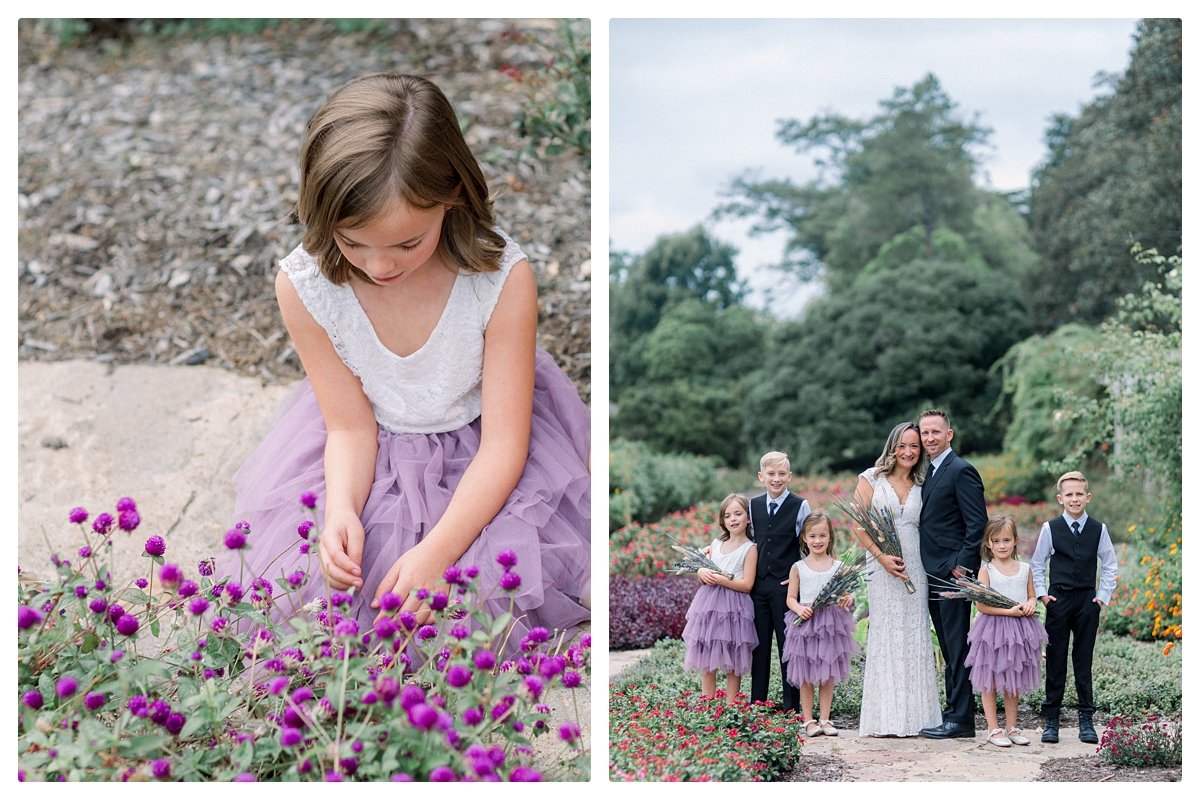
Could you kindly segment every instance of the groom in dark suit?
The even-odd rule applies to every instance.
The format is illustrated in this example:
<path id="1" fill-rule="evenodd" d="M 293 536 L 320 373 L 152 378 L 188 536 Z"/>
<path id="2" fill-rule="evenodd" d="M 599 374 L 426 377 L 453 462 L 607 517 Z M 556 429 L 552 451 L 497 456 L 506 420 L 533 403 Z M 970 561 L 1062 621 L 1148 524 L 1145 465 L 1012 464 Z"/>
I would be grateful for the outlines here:
<path id="1" fill-rule="evenodd" d="M 954 434 L 945 411 L 931 409 L 922 413 L 918 422 L 922 444 L 932 463 L 922 488 L 922 509 L 920 519 L 920 547 L 922 566 L 929 575 L 945 580 L 977 573 L 981 562 L 980 548 L 987 517 L 981 478 L 973 466 L 955 454 L 950 446 Z M 939 598 L 931 580 L 928 606 L 945 664 L 945 683 L 947 702 L 941 725 L 920 730 L 922 738 L 974 738 L 974 698 L 965 661 L 968 650 L 967 638 L 970 625 L 970 603 L 965 600 L 947 600 Z"/>

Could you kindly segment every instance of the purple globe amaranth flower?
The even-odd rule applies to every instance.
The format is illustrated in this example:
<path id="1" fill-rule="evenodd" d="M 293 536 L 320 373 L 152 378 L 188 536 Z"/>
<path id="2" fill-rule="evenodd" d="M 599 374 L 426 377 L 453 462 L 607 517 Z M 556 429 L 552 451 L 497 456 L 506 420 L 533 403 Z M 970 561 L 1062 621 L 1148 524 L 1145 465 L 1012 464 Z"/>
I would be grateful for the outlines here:
<path id="1" fill-rule="evenodd" d="M 314 522 L 310 520 L 305 520 L 298 525 L 297 529 L 297 533 L 300 538 L 307 540 L 309 537 L 310 533 L 314 526 Z"/>
<path id="2" fill-rule="evenodd" d="M 210 577 L 214 574 L 215 568 L 214 562 L 210 559 L 204 559 L 197 563 L 198 574 L 204 577 Z"/>
<path id="3" fill-rule="evenodd" d="M 150 705 L 150 711 L 149 715 L 152 722 L 161 726 L 166 723 L 171 713 L 171 708 L 168 702 L 162 699 L 156 699 Z"/>
<path id="4" fill-rule="evenodd" d="M 92 527 L 93 531 L 98 534 L 105 535 L 111 532 L 114 523 L 114 519 L 109 513 L 101 513 L 93 520 Z"/>
<path id="5" fill-rule="evenodd" d="M 399 629 L 397 623 L 389 617 L 384 617 L 375 625 L 375 633 L 378 638 L 385 640 L 390 640 L 397 634 Z"/>
<path id="6" fill-rule="evenodd" d="M 466 626 L 460 625 L 456 625 L 451 628 L 449 633 L 453 638 L 460 639 L 465 639 L 470 635 L 470 631 Z"/>
<path id="7" fill-rule="evenodd" d="M 135 501 L 129 497 L 121 497 L 116 504 L 116 509 L 118 512 L 127 511 L 136 511 L 137 507 Z"/>
<path id="8" fill-rule="evenodd" d="M 563 741 L 569 743 L 576 741 L 581 736 L 581 729 L 575 722 L 568 722 L 559 727 L 559 738 Z"/>
<path id="9" fill-rule="evenodd" d="M 120 661 L 124 656 L 123 651 L 118 650 L 114 650 L 110 656 L 110 663 L 114 664 Z"/>
<path id="10" fill-rule="evenodd" d="M 26 691 L 22 696 L 22 703 L 29 708 L 34 710 L 38 710 L 42 708 L 44 704 L 44 699 L 42 693 L 36 690 Z"/>
<path id="11" fill-rule="evenodd" d="M 484 720 L 484 712 L 478 707 L 472 707 L 464 710 L 462 714 L 463 722 L 469 726 L 475 726 Z"/>
<path id="12" fill-rule="evenodd" d="M 305 574 L 303 570 L 296 570 L 288 575 L 286 579 L 289 585 L 295 588 L 300 587 L 304 582 Z"/>
<path id="13" fill-rule="evenodd" d="M 159 577 L 161 582 L 166 586 L 176 586 L 182 581 L 183 577 L 182 571 L 178 565 L 171 563 L 166 563 L 160 569 Z"/>
<path id="14" fill-rule="evenodd" d="M 43 619 L 43 615 L 36 610 L 27 606 L 22 605 L 18 607 L 18 629 L 24 630 L 40 623 Z"/>
<path id="15" fill-rule="evenodd" d="M 291 702 L 297 705 L 314 698 L 314 694 L 311 688 L 307 686 L 301 686 L 292 692 L 290 698 Z"/>
<path id="16" fill-rule="evenodd" d="M 139 578 L 135 580 L 135 585 L 140 589 L 145 589 L 149 585 L 147 578 Z"/>
<path id="17" fill-rule="evenodd" d="M 240 530 L 234 528 L 227 531 L 224 537 L 224 544 L 227 549 L 234 550 L 242 549 L 246 543 L 246 535 Z"/>
<path id="18" fill-rule="evenodd" d="M 400 704 L 405 710 L 409 710 L 416 705 L 424 703 L 426 698 L 425 692 L 419 687 L 412 684 L 409 684 L 404 686 L 400 693 Z"/>
<path id="19" fill-rule="evenodd" d="M 310 551 L 310 543 L 306 541 L 305 542 L 301 542 L 298 548 L 298 552 L 302 555 L 307 555 Z"/>
<path id="20" fill-rule="evenodd" d="M 290 679 L 284 676 L 276 676 L 269 681 L 267 685 L 268 692 L 272 695 L 277 695 L 286 690 L 290 682 Z"/>
<path id="21" fill-rule="evenodd" d="M 155 535 L 148 538 L 145 544 L 145 551 L 148 555 L 156 557 L 162 556 L 165 552 L 166 546 L 164 539 L 160 536 Z"/>
<path id="22" fill-rule="evenodd" d="M 188 598 L 196 595 L 199 590 L 199 586 L 194 582 L 186 579 L 181 582 L 177 591 L 178 595 L 182 598 Z"/>
<path id="23" fill-rule="evenodd" d="M 478 650 L 474 655 L 473 660 L 477 669 L 484 670 L 490 670 L 496 666 L 496 657 L 490 650 Z"/>
<path id="24" fill-rule="evenodd" d="M 349 605 L 354 601 L 350 594 L 343 592 L 335 592 L 330 595 L 329 601 L 331 606 L 336 608 Z"/>
<path id="25" fill-rule="evenodd" d="M 563 662 L 559 661 L 560 657 L 541 660 L 539 667 L 539 671 L 542 676 L 547 679 L 551 679 L 563 671 Z"/>
<path id="26" fill-rule="evenodd" d="M 186 723 L 186 717 L 181 713 L 172 711 L 162 725 L 173 735 L 178 735 Z"/>
<path id="27" fill-rule="evenodd" d="M 449 599 L 446 593 L 438 592 L 433 594 L 429 602 L 430 608 L 434 611 L 439 611 L 443 609 L 448 605 Z"/>
<path id="28" fill-rule="evenodd" d="M 281 745 L 285 747 L 291 747 L 302 743 L 304 737 L 300 729 L 293 727 L 285 727 L 281 729 L 280 738 Z"/>
<path id="29" fill-rule="evenodd" d="M 541 782 L 542 778 L 541 774 L 532 768 L 524 766 L 519 766 L 510 773 L 509 778 L 509 782 Z"/>
<path id="30" fill-rule="evenodd" d="M 224 586 L 223 592 L 227 600 L 230 605 L 235 605 L 241 600 L 244 595 L 244 590 L 240 583 L 233 581 L 228 581 Z"/>
<path id="31" fill-rule="evenodd" d="M 316 493 L 309 491 L 305 491 L 300 498 L 300 503 L 305 507 L 311 509 L 315 508 L 318 499 Z"/>
<path id="32" fill-rule="evenodd" d="M 524 684 L 533 699 L 535 700 L 539 699 L 541 694 L 544 689 L 544 682 L 539 678 L 535 676 L 530 676 L 525 679 Z"/>
<path id="33" fill-rule="evenodd" d="M 380 607 L 383 611 L 388 612 L 392 611 L 400 607 L 402 603 L 402 599 L 398 596 L 391 592 L 385 592 L 380 598 Z"/>
<path id="34" fill-rule="evenodd" d="M 88 518 L 89 514 L 85 508 L 77 507 L 72 509 L 69 515 L 69 519 L 71 523 L 78 524 L 85 522 Z"/>
<path id="35" fill-rule="evenodd" d="M 147 716 L 149 708 L 149 701 L 144 695 L 133 695 L 127 703 L 127 707 L 132 714 L 139 717 L 143 717 Z"/>
<path id="36" fill-rule="evenodd" d="M 360 697 L 360 703 L 364 705 L 372 705 L 379 701 L 379 695 L 373 690 L 368 690 Z"/>
<path id="37" fill-rule="evenodd" d="M 74 594 L 79 598 L 84 598 L 88 593 L 88 587 L 81 585 L 75 586 Z"/>
<path id="38" fill-rule="evenodd" d="M 454 665 L 447 671 L 446 678 L 448 684 L 456 688 L 460 688 L 470 683 L 473 676 L 472 671 L 467 667 L 460 665 Z"/>
<path id="39" fill-rule="evenodd" d="M 106 697 L 103 693 L 91 692 L 84 696 L 84 705 L 88 710 L 95 711 L 106 703 Z"/>
<path id="40" fill-rule="evenodd" d="M 518 560 L 516 553 L 511 550 L 504 550 L 497 555 L 496 559 L 497 563 L 504 567 L 506 571 L 510 569 L 517 564 Z"/>
<path id="41" fill-rule="evenodd" d="M 454 772 L 450 767 L 442 765 L 437 767 L 430 771 L 429 777 L 429 781 L 434 782 L 454 782 L 458 779 Z"/>
<path id="42" fill-rule="evenodd" d="M 216 617 L 210 622 L 210 627 L 213 632 L 218 634 L 225 630 L 229 623 L 228 617 Z"/>
<path id="43" fill-rule="evenodd" d="M 451 585 L 458 585 L 463 583 L 463 571 L 458 565 L 452 565 L 444 570 L 443 578 L 445 582 Z"/>
<path id="44" fill-rule="evenodd" d="M 139 513 L 135 510 L 129 509 L 120 512 L 118 519 L 118 526 L 123 530 L 127 532 L 131 532 L 139 526 L 141 521 Z"/>
<path id="45" fill-rule="evenodd" d="M 397 617 L 397 619 L 402 626 L 407 630 L 413 630 L 416 626 L 416 616 L 410 611 L 402 611 Z"/>
<path id="46" fill-rule="evenodd" d="M 92 549 L 88 546 L 84 546 L 79 549 L 78 554 L 81 559 L 86 559 L 92 557 Z"/>
<path id="47" fill-rule="evenodd" d="M 417 638 L 421 640 L 427 640 L 433 638 L 437 635 L 437 628 L 433 625 L 422 625 L 417 632 Z"/>
<path id="48" fill-rule="evenodd" d="M 104 613 L 108 607 L 107 601 L 102 598 L 95 598 L 89 602 L 89 608 L 93 613 L 98 614 Z"/>
<path id="49" fill-rule="evenodd" d="M 94 588 L 98 591 L 102 591 L 106 589 L 107 585 L 104 580 L 99 579 L 94 582 Z"/>
<path id="50" fill-rule="evenodd" d="M 64 698 L 72 696 L 78 690 L 78 682 L 75 677 L 68 675 L 61 678 L 56 682 L 55 689 L 56 693 L 59 698 Z"/>
<path id="51" fill-rule="evenodd" d="M 562 684 L 565 688 L 575 688 L 581 685 L 582 677 L 580 673 L 573 671 L 567 671 L 563 673 Z"/>
<path id="52" fill-rule="evenodd" d="M 116 622 L 117 631 L 123 635 L 128 636 L 134 635 L 138 630 L 140 626 L 138 619 L 134 616 L 127 614 L 123 614 Z"/>
<path id="53" fill-rule="evenodd" d="M 231 782 L 257 782 L 254 774 L 247 772 L 242 772 L 233 778 Z"/>
<path id="54" fill-rule="evenodd" d="M 499 583 L 502 589 L 506 591 L 515 591 L 521 584 L 521 580 L 519 574 L 512 572 L 507 572 L 501 576 Z"/>
<path id="55" fill-rule="evenodd" d="M 334 626 L 334 635 L 340 637 L 352 637 L 357 635 L 359 631 L 359 627 L 356 619 L 352 618 L 348 618 L 340 621 Z"/>
<path id="56" fill-rule="evenodd" d="M 159 779 L 164 779 L 170 776 L 171 768 L 170 762 L 165 759 L 157 759 L 150 763 L 153 776 Z"/>

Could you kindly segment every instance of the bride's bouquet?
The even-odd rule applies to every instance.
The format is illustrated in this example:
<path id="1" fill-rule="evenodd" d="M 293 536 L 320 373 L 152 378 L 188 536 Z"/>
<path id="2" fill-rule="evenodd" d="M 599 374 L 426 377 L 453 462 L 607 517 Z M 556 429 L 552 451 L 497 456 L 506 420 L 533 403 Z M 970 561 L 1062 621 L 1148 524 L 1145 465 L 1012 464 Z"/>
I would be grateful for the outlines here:
<path id="1" fill-rule="evenodd" d="M 676 574 L 695 573 L 702 568 L 708 569 L 732 581 L 734 575 L 722 569 L 710 558 L 703 553 L 701 549 L 691 545 L 687 545 L 669 534 L 665 535 L 674 542 L 672 549 L 682 554 L 682 558 L 670 567 Z"/>
<path id="2" fill-rule="evenodd" d="M 939 596 L 944 599 L 965 599 L 993 607 L 1005 609 L 1013 608 L 1020 603 L 970 577 L 965 577 L 949 580 L 932 575 L 928 575 L 929 581 Z"/>
<path id="3" fill-rule="evenodd" d="M 844 560 L 831 579 L 824 585 L 811 605 L 814 612 L 826 606 L 835 604 L 845 594 L 854 592 L 857 588 L 859 580 L 868 564 L 866 552 L 859 551 L 854 558 Z M 797 616 L 794 624 L 799 627 L 805 621 Z"/>
<path id="4" fill-rule="evenodd" d="M 872 506 L 863 506 L 857 499 L 853 498 L 833 500 L 834 505 L 848 515 L 853 523 L 857 524 L 880 549 L 882 553 L 899 558 L 903 558 L 902 547 L 896 530 L 894 518 L 889 508 L 876 508 Z M 905 579 L 904 584 L 909 594 L 915 593 L 915 587 L 909 579 Z"/>

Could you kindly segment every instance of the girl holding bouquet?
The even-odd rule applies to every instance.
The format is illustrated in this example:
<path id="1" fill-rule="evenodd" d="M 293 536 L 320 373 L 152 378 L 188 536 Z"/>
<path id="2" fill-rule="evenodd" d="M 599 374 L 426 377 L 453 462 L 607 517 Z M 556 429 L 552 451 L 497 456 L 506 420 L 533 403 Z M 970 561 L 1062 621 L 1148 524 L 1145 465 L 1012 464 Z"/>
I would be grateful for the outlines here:
<path id="1" fill-rule="evenodd" d="M 965 663 L 970 669 L 970 678 L 974 690 L 980 693 L 989 730 L 988 742 L 996 746 L 1028 745 L 1030 741 L 1016 725 L 1019 693 L 1032 691 L 1041 684 L 1041 647 L 1048 641 L 1045 629 L 1034 615 L 1037 602 L 1030 564 L 1016 560 L 1018 537 L 1016 524 L 1009 515 L 991 518 L 985 527 L 981 555 L 987 562 L 978 580 L 1016 603 L 1012 608 L 1001 608 L 977 601 L 976 606 L 980 614 L 968 636 L 970 648 Z M 998 724 L 996 693 L 1002 693 L 1007 727 L 1001 728 Z"/>
<path id="2" fill-rule="evenodd" d="M 758 641 L 755 631 L 753 605 L 748 593 L 753 586 L 757 563 L 757 549 L 748 535 L 750 520 L 748 499 L 740 494 L 730 494 L 721 502 L 718 518 L 723 534 L 711 544 L 709 556 L 719 569 L 733 577 L 728 577 L 710 569 L 700 568 L 697 573 L 701 585 L 686 614 L 686 624 L 681 637 L 686 642 L 685 668 L 701 672 L 702 697 L 716 697 L 716 672 L 720 670 L 726 673 L 726 697 L 731 704 L 740 690 L 741 676 L 750 670 L 752 652 Z"/>
<path id="3" fill-rule="evenodd" d="M 844 595 L 836 602 L 814 609 L 813 603 L 843 565 L 830 554 L 834 544 L 833 528 L 828 514 L 819 511 L 810 513 L 802 525 L 801 536 L 807 555 L 790 568 L 787 602 L 789 610 L 785 616 L 786 640 L 783 656 L 788 682 L 799 689 L 802 712 L 806 721 L 805 732 L 810 737 L 821 735 L 837 736 L 838 731 L 829 719 L 834 685 L 847 677 L 850 667 L 850 657 L 859 651 L 853 636 L 855 623 L 847 608 L 852 600 L 849 594 Z M 813 717 L 814 686 L 818 686 L 820 721 Z"/>

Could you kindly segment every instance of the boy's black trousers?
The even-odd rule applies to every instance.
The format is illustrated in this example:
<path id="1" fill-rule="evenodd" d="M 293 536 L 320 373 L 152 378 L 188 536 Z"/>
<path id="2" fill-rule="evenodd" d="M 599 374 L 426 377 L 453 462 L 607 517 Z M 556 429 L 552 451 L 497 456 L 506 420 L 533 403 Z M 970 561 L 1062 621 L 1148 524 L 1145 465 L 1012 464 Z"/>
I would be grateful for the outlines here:
<path id="1" fill-rule="evenodd" d="M 1095 588 L 1069 589 L 1051 586 L 1047 592 L 1057 599 L 1046 606 L 1045 626 L 1048 636 L 1046 655 L 1046 697 L 1042 707 L 1043 718 L 1049 713 L 1056 715 L 1060 712 L 1066 681 L 1068 644 L 1072 637 L 1071 658 L 1080 713 L 1092 714 L 1094 710 L 1092 679 L 1092 666 L 1093 652 L 1099 625 L 1101 605 L 1093 601 L 1095 597 Z"/>

